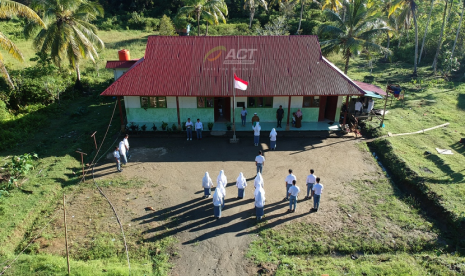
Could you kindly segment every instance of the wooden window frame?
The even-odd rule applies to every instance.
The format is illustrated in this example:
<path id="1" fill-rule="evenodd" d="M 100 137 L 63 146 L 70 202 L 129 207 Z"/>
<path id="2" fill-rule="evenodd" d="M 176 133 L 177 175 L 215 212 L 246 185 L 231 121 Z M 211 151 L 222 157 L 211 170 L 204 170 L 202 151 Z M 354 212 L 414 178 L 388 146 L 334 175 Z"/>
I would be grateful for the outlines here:
<path id="1" fill-rule="evenodd" d="M 247 97 L 247 107 L 250 108 L 273 108 L 273 101 L 274 97 L 251 97 Z M 269 106 L 251 106 L 250 103 L 249 99 L 251 98 L 254 98 L 255 103 L 259 102 L 258 101 L 258 98 L 268 98 L 266 99 L 270 98 L 271 100 L 271 105 Z M 265 102 L 265 101 L 266 100 L 262 101 Z"/>
<path id="2" fill-rule="evenodd" d="M 305 96 L 303 97 L 302 108 L 318 108 L 320 107 L 319 102 L 320 104 L 320 98 L 318 98 L 318 105 L 316 106 L 314 105 L 315 97 L 320 97 L 318 96 Z M 311 98 L 310 105 L 311 106 L 306 107 L 305 105 L 304 107 L 305 98 Z"/>
<path id="3" fill-rule="evenodd" d="M 196 97 L 196 100 L 197 108 L 214 108 L 214 97 Z M 208 107 L 206 103 L 207 103 L 207 98 L 211 98 L 213 99 L 212 106 L 210 107 Z M 199 106 L 199 98 L 202 98 L 204 103 L 204 106 L 202 107 Z"/>
<path id="4" fill-rule="evenodd" d="M 167 101 L 165 96 L 150 97 L 144 96 L 142 97 L 140 97 L 140 101 L 141 107 L 145 109 L 152 108 L 167 108 Z M 147 98 L 149 104 L 145 106 L 143 104 L 143 98 Z M 157 106 L 151 106 L 152 101 L 155 97 L 155 101 L 157 104 Z M 164 106 L 160 106 L 161 98 L 164 98 Z"/>

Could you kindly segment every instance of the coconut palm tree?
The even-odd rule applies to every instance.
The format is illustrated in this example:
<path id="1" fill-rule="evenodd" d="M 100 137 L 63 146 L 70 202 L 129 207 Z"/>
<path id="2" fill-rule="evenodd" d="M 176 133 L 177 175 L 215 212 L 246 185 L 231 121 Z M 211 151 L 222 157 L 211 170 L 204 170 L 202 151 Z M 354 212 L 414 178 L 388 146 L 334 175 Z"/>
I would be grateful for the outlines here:
<path id="1" fill-rule="evenodd" d="M 434 4 L 434 0 L 431 0 L 431 4 L 426 25 L 421 47 L 418 59 L 418 64 L 420 64 L 423 51 L 425 43 L 425 38 L 426 40 L 427 33 L 429 26 L 430 21 L 433 8 Z"/>
<path id="2" fill-rule="evenodd" d="M 97 29 L 90 21 L 95 20 L 97 16 L 103 16 L 103 9 L 100 4 L 83 0 L 43 0 L 35 3 L 43 15 L 43 19 L 47 28 L 44 28 L 37 32 L 37 28 L 33 25 L 29 24 L 25 26 L 25 33 L 26 37 L 31 37 L 37 33 L 33 41 L 33 46 L 38 50 L 43 53 L 49 54 L 55 64 L 61 68 L 66 59 L 71 67 L 76 71 L 76 85 L 80 85 L 81 78 L 80 73 L 79 63 L 81 59 L 91 59 L 95 64 L 95 58 L 98 58 L 98 50 L 104 49 L 104 42 L 96 35 Z"/>
<path id="3" fill-rule="evenodd" d="M 33 10 L 26 6 L 22 4 L 12 1 L 5 0 L 0 2 L 0 19 L 9 19 L 15 15 L 27 18 L 27 19 L 31 20 L 31 23 L 36 24 L 40 26 L 45 27 L 45 25 L 41 19 Z M 19 49 L 6 35 L 0 32 L 0 47 L 7 51 L 14 58 L 20 61 L 24 61 L 23 56 Z M 10 86 L 14 88 L 14 86 L 10 78 L 7 70 L 4 63 L 3 55 L 0 52 L 0 73 L 5 79 Z"/>
<path id="4" fill-rule="evenodd" d="M 363 51 L 379 51 L 383 53 L 391 53 L 391 51 L 373 42 L 375 36 L 386 32 L 391 29 L 382 26 L 384 23 L 378 14 L 374 13 L 365 6 L 363 0 L 354 0 L 350 3 L 346 1 L 343 3 L 344 15 L 344 19 L 341 18 L 340 14 L 330 10 L 325 10 L 324 14 L 329 20 L 334 21 L 334 24 L 326 24 L 320 25 L 318 32 L 320 37 L 327 37 L 328 39 L 320 42 L 322 53 L 326 55 L 330 53 L 338 53 L 342 50 L 343 57 L 345 61 L 344 73 L 347 74 L 350 58 L 358 54 Z"/>
<path id="5" fill-rule="evenodd" d="M 213 16 L 206 18 L 207 23 L 206 28 L 206 37 L 208 34 L 208 24 L 212 24 L 218 25 L 219 23 L 219 18 L 225 25 L 226 21 L 225 15 L 226 17 L 228 14 L 228 9 L 226 3 L 222 0 L 218 1 L 208 1 L 206 5 L 205 4 L 205 9 Z"/>
<path id="6" fill-rule="evenodd" d="M 220 12 L 223 14 L 223 18 L 225 22 L 224 15 L 224 10 L 223 6 L 225 5 L 223 0 L 209 0 L 211 1 L 203 0 L 187 0 L 187 5 L 179 9 L 177 15 L 178 16 L 184 15 L 185 16 L 195 16 L 198 26 L 198 36 L 200 36 L 200 18 L 202 18 L 208 22 L 216 22 L 219 20 L 215 16 L 211 11 Z M 218 13 L 216 16 L 220 16 Z"/>
<path id="7" fill-rule="evenodd" d="M 391 16 L 395 11 L 399 9 L 403 9 L 403 12 L 401 13 L 401 17 L 405 17 L 407 18 L 411 15 L 413 19 L 414 23 L 415 33 L 415 47 L 414 64 L 414 68 L 413 75 L 417 74 L 418 49 L 418 35 L 417 12 L 417 5 L 415 1 L 416 0 L 393 0 L 391 4 L 389 12 L 389 16 Z"/>
<path id="8" fill-rule="evenodd" d="M 321 5 L 318 1 L 314 0 L 300 0 L 300 3 L 301 7 L 299 23 L 298 28 L 296 34 L 299 34 L 301 26 L 302 19 L 303 15 L 304 5 L 308 3 L 315 3 L 321 6 Z"/>
<path id="9" fill-rule="evenodd" d="M 250 30 L 252 27 L 252 23 L 255 13 L 256 9 L 260 6 L 262 6 L 267 12 L 268 10 L 267 5 L 268 5 L 266 1 L 264 0 L 245 0 L 244 5 L 244 9 L 249 11 L 249 15 L 250 21 L 249 26 Z"/>
<path id="10" fill-rule="evenodd" d="M 443 21 L 439 38 L 437 50 L 434 58 L 432 67 L 434 71 L 435 75 L 437 71 L 437 62 L 441 49 L 443 41 L 443 37 L 446 23 L 448 22 L 448 18 L 446 18 L 447 9 L 449 2 L 448 0 L 445 0 L 445 4 L 443 14 Z M 448 17 L 450 17 L 450 10 L 449 13 Z M 453 0 L 450 1 L 453 2 Z"/>
<path id="11" fill-rule="evenodd" d="M 456 35 L 452 49 L 451 54 L 451 59 L 453 58 L 454 52 L 457 42 L 459 34 L 461 27 L 463 17 L 465 9 L 465 0 L 462 0 L 463 2 L 462 10 L 461 13 L 457 29 Z"/>
<path id="12" fill-rule="evenodd" d="M 324 0 L 322 4 L 322 9 L 327 9 L 331 10 L 335 12 L 338 12 L 340 8 L 344 7 L 343 6 L 343 2 L 345 1 L 335 0 Z"/>

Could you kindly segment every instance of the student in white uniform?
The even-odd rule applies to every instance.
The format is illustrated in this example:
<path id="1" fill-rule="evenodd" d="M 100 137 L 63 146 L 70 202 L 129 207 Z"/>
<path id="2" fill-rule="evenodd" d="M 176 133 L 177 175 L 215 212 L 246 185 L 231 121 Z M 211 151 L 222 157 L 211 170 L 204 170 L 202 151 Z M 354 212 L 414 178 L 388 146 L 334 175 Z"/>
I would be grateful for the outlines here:
<path id="1" fill-rule="evenodd" d="M 260 123 L 258 122 L 256 122 L 256 125 L 252 127 L 252 128 L 254 132 L 254 145 L 257 146 L 258 146 L 259 142 L 260 134 L 261 126 L 260 128 Z"/>
<path id="2" fill-rule="evenodd" d="M 289 188 L 292 186 L 293 182 L 293 180 L 296 180 L 296 178 L 294 174 L 293 173 L 292 169 L 290 169 L 288 170 L 289 174 L 286 178 L 285 180 L 286 192 L 286 198 L 285 196 L 284 201 L 289 200 L 288 193 Z"/>
<path id="3" fill-rule="evenodd" d="M 276 146 L 276 139 L 277 133 L 275 129 L 274 127 L 270 133 L 269 138 L 270 136 L 270 148 L 271 150 L 275 150 Z"/>
<path id="4" fill-rule="evenodd" d="M 226 195 L 227 178 L 225 175 L 223 170 L 221 170 L 217 178 L 217 189 L 220 189 L 221 194 L 222 192 L 223 203 L 222 207 L 224 210 L 224 199 Z"/>
<path id="5" fill-rule="evenodd" d="M 121 166 L 120 159 L 120 155 L 118 146 L 116 146 L 114 151 L 113 153 L 114 159 L 115 157 L 117 167 L 117 171 L 120 172 L 122 171 Z"/>
<path id="6" fill-rule="evenodd" d="M 307 189 L 307 193 L 305 199 L 312 199 L 313 193 L 312 189 L 316 181 L 316 176 L 314 175 L 314 171 L 312 168 L 310 171 L 310 175 L 308 175 L 306 181 Z M 309 195 L 311 191 L 311 193 L 310 197 Z"/>
<path id="7" fill-rule="evenodd" d="M 126 134 L 124 139 L 123 139 L 126 150 L 126 156 L 128 160 L 130 158 L 129 151 L 129 144 L 128 140 L 129 136 L 130 135 Z"/>
<path id="8" fill-rule="evenodd" d="M 290 198 L 289 208 L 288 212 L 295 212 L 297 203 L 297 198 L 300 191 L 300 189 L 297 185 L 296 187 L 296 180 L 293 180 L 293 185 L 289 188 L 288 193 L 288 194 Z M 294 206 L 294 208 L 291 207 Z"/>
<path id="9" fill-rule="evenodd" d="M 259 186 L 260 187 L 264 188 L 264 181 L 262 176 L 261 173 L 257 173 L 257 176 L 255 178 L 254 183 L 254 187 L 256 190 Z"/>
<path id="10" fill-rule="evenodd" d="M 214 213 L 214 217 L 217 219 L 221 218 L 221 214 L 223 202 L 223 200 L 220 193 L 219 192 L 217 187 L 213 196 Z"/>
<path id="11" fill-rule="evenodd" d="M 360 114 L 361 115 L 362 115 L 362 111 L 363 105 L 361 101 L 361 100 L 357 101 L 356 100 L 355 106 L 355 110 L 354 114 L 356 117 L 358 111 Z"/>
<path id="12" fill-rule="evenodd" d="M 265 196 L 265 189 L 264 191 L 263 187 L 259 186 L 255 193 L 255 204 L 256 214 L 257 220 L 261 220 L 261 219 L 264 215 Z"/>
<path id="13" fill-rule="evenodd" d="M 187 140 L 192 140 L 192 129 L 194 126 L 189 117 L 186 123 L 185 123 L 187 135 Z"/>
<path id="14" fill-rule="evenodd" d="M 118 148 L 119 146 L 119 151 L 121 158 L 122 164 L 125 165 L 127 164 L 126 152 L 126 148 L 124 142 L 125 141 L 120 141 L 119 145 Z"/>
<path id="15" fill-rule="evenodd" d="M 264 155 L 263 157 L 262 152 L 261 149 L 258 153 L 258 154 L 255 159 L 256 166 L 257 170 L 257 174 L 260 173 L 262 173 L 265 160 Z"/>
<path id="16" fill-rule="evenodd" d="M 318 176 L 316 179 L 316 183 L 313 187 L 314 195 L 314 206 L 312 210 L 316 212 L 318 211 L 319 207 L 320 200 L 322 192 L 322 191 L 324 188 L 322 184 L 320 184 L 320 179 Z"/>
<path id="17" fill-rule="evenodd" d="M 202 180 L 202 186 L 204 189 L 204 197 L 202 198 L 209 198 L 211 194 L 211 189 L 214 185 L 210 177 L 208 172 L 206 172 Z"/>
<path id="18" fill-rule="evenodd" d="M 242 172 L 240 172 L 240 174 L 238 178 L 237 177 L 236 185 L 238 189 L 238 198 L 242 200 L 245 194 L 245 189 L 247 185 L 247 182 L 245 177 L 244 177 Z"/>
<path id="19" fill-rule="evenodd" d="M 201 121 L 200 123 L 200 119 L 197 119 L 197 122 L 195 123 L 195 127 L 197 138 L 197 140 L 202 139 L 202 137 L 203 125 Z"/>

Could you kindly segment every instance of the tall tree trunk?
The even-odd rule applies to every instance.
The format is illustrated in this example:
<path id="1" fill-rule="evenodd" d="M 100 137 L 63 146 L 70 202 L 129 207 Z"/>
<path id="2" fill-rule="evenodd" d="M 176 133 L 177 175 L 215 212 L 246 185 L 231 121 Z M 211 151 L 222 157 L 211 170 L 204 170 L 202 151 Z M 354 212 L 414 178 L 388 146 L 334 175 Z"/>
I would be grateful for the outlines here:
<path id="1" fill-rule="evenodd" d="M 296 34 L 297 35 L 298 35 L 301 27 L 302 18 L 303 14 L 304 3 L 302 2 L 305 0 L 301 0 L 300 3 L 301 3 L 301 7 L 300 18 L 298 28 Z"/>
<path id="2" fill-rule="evenodd" d="M 206 31 L 205 36 L 208 36 L 208 28 L 209 24 L 207 20 L 206 25 Z"/>
<path id="3" fill-rule="evenodd" d="M 462 10 L 460 18 L 457 29 L 456 35 L 452 49 L 451 54 L 451 58 L 453 57 L 454 53 L 454 52 L 458 38 L 461 27 L 461 25 L 464 13 L 465 7 L 465 0 L 463 0 L 463 3 Z"/>
<path id="4" fill-rule="evenodd" d="M 400 48 L 401 44 L 401 33 L 399 33 L 398 44 L 397 48 Z"/>
<path id="5" fill-rule="evenodd" d="M 387 32 L 387 49 L 389 49 L 390 45 L 390 39 L 389 32 Z M 385 57 L 385 61 L 389 60 L 388 59 L 388 55 L 386 52 Z"/>
<path id="6" fill-rule="evenodd" d="M 346 50 L 344 54 L 345 59 L 346 59 L 344 71 L 344 74 L 347 75 L 349 65 L 350 55 L 351 57 L 349 50 Z"/>
<path id="7" fill-rule="evenodd" d="M 250 8 L 250 13 L 249 17 L 250 15 L 249 29 L 253 28 L 252 27 L 252 23 L 254 16 L 255 9 L 254 8 Z"/>
<path id="8" fill-rule="evenodd" d="M 414 64 L 414 68 L 413 75 L 417 76 L 417 70 L 418 52 L 418 27 L 416 14 L 416 10 L 413 9 L 412 12 L 414 22 L 415 34 L 415 49 Z"/>
<path id="9" fill-rule="evenodd" d="M 431 5 L 430 10 L 428 16 L 427 23 L 425 29 L 424 35 L 423 37 L 422 44 L 418 59 L 418 64 L 420 64 L 423 51 L 425 42 L 425 39 L 427 35 L 427 33 L 429 26 L 430 21 L 433 8 L 434 2 L 434 0 L 431 0 Z"/>
<path id="10" fill-rule="evenodd" d="M 76 72 L 76 76 L 77 78 L 75 84 L 75 88 L 82 91 L 83 89 L 83 87 L 81 81 L 80 70 L 78 62 L 76 62 L 76 66 L 75 68 Z"/>
<path id="11" fill-rule="evenodd" d="M 200 36 L 200 13 L 201 12 L 197 13 L 197 17 L 198 29 L 198 36 Z"/>
<path id="12" fill-rule="evenodd" d="M 437 50 L 434 58 L 432 67 L 433 67 L 435 75 L 437 71 L 437 62 L 442 44 L 443 36 L 446 20 L 446 14 L 447 10 L 448 0 L 446 0 L 446 4 L 444 8 L 443 17 L 443 21 L 439 39 Z"/>

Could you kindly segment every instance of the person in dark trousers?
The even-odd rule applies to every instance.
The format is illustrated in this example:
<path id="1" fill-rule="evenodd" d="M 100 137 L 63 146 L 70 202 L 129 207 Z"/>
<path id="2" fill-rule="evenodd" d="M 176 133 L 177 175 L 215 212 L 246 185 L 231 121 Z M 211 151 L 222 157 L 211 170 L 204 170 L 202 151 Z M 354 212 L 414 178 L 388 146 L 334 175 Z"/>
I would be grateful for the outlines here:
<path id="1" fill-rule="evenodd" d="M 282 107 L 282 105 L 280 105 L 276 113 L 277 124 L 277 128 L 282 128 L 282 126 L 281 126 L 284 115 L 284 111 Z"/>

